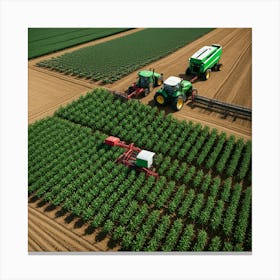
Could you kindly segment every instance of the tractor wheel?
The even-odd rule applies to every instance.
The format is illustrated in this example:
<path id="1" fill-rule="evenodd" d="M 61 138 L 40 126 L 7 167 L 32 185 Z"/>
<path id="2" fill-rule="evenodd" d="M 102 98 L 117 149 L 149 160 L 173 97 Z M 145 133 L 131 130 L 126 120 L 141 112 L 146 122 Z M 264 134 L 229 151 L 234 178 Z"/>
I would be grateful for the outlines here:
<path id="1" fill-rule="evenodd" d="M 219 63 L 218 65 L 217 63 L 217 71 L 221 71 L 222 67 L 223 67 L 223 65 Z"/>
<path id="2" fill-rule="evenodd" d="M 132 93 L 135 89 L 134 90 L 134 86 L 130 86 L 127 91 L 128 94 Z"/>
<path id="3" fill-rule="evenodd" d="M 203 77 L 204 80 L 208 80 L 210 77 L 211 69 L 207 69 L 204 74 Z"/>
<path id="4" fill-rule="evenodd" d="M 157 105 L 164 105 L 166 104 L 166 100 L 164 96 L 159 92 L 157 92 L 154 97 L 154 100 Z"/>
<path id="5" fill-rule="evenodd" d="M 173 106 L 174 110 L 179 111 L 181 110 L 183 106 L 184 100 L 183 96 L 179 95 L 181 96 L 176 97 L 173 101 L 172 104 L 172 108 Z"/>
<path id="6" fill-rule="evenodd" d="M 162 78 L 158 78 L 157 81 L 157 86 L 161 86 L 163 82 Z"/>
<path id="7" fill-rule="evenodd" d="M 150 88 L 145 88 L 144 93 L 143 92 L 144 96 L 147 96 L 150 92 Z"/>
<path id="8" fill-rule="evenodd" d="M 216 64 L 211 68 L 212 70 L 213 71 L 218 71 L 218 64 Z"/>
<path id="9" fill-rule="evenodd" d="M 190 68 L 188 67 L 185 72 L 186 75 L 190 75 L 191 73 Z"/>

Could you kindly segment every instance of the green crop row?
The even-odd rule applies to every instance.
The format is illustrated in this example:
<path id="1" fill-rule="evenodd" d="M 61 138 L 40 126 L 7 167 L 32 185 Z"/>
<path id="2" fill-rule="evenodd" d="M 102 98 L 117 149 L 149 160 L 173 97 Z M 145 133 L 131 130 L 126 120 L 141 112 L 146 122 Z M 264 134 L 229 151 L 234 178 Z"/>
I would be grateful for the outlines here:
<path id="1" fill-rule="evenodd" d="M 47 54 L 70 47 L 83 43 L 98 39 L 118 33 L 128 30 L 128 28 L 28 28 L 28 59 L 34 58 L 40 56 Z"/>
<path id="2" fill-rule="evenodd" d="M 203 35 L 213 29 L 209 28 L 150 28 L 132 34 L 93 46 L 83 48 L 46 61 L 39 62 L 38 66 L 44 67 L 64 73 L 86 78 L 96 81 L 103 81 L 103 83 L 111 83 L 140 68 L 169 54 L 173 52 Z"/>
<path id="3" fill-rule="evenodd" d="M 165 116 L 155 108 L 144 105 L 134 100 L 122 103 L 107 91 L 99 89 L 58 110 L 54 117 L 37 122 L 29 126 L 28 140 L 28 173 L 29 193 L 37 196 L 74 214 L 90 224 L 92 228 L 98 228 L 121 246 L 121 250 L 144 251 L 155 251 L 250 250 L 250 246 L 247 242 L 250 229 L 250 194 L 246 180 L 240 181 L 233 177 L 222 177 L 213 169 L 206 169 L 206 163 L 199 166 L 193 165 L 203 149 L 203 145 L 193 145 L 197 150 L 196 155 L 189 164 L 187 155 L 182 157 L 177 154 L 169 156 L 173 144 L 180 143 L 179 151 L 188 142 L 195 143 L 213 137 L 215 140 L 208 152 L 210 155 L 223 140 L 224 145 L 217 157 L 218 163 L 230 141 L 210 129 L 195 125 L 190 122 L 180 122 L 169 116 Z M 105 145 L 103 140 L 109 135 L 114 135 L 129 143 L 133 142 L 142 148 L 156 151 L 155 167 L 160 176 L 158 180 L 114 162 L 124 149 Z M 236 143 L 239 160 L 235 173 L 239 174 L 241 165 L 248 167 L 248 145 L 240 152 L 240 146 Z M 236 160 L 235 148 L 233 148 L 228 158 Z M 194 150 L 189 146 L 188 151 Z"/>
<path id="4" fill-rule="evenodd" d="M 240 174 L 240 166 L 244 166 L 242 177 L 237 179 L 244 179 L 244 174 L 248 175 L 251 167 L 249 164 L 242 164 L 248 162 L 248 150 L 251 146 L 249 141 L 244 144 L 243 140 L 239 140 L 232 144 L 234 145 L 229 154 L 227 149 L 228 143 L 232 143 L 232 138 L 226 139 L 225 132 L 218 135 L 216 130 L 211 130 L 206 127 L 202 128 L 200 124 L 195 125 L 191 122 L 182 122 L 175 119 L 170 115 L 165 117 L 164 112 L 159 110 L 155 107 L 146 106 L 134 100 L 123 103 L 112 94 L 107 91 L 98 88 L 94 93 L 90 93 L 80 98 L 65 108 L 61 108 L 56 112 L 56 116 L 60 117 L 79 124 L 95 129 L 100 130 L 107 134 L 113 135 L 119 137 L 125 141 L 134 143 L 138 146 L 153 151 L 159 155 L 156 161 L 159 173 L 173 180 L 186 184 L 191 180 L 194 174 L 192 166 L 196 166 L 197 161 L 200 157 L 201 153 L 206 154 L 203 161 L 199 161 L 201 168 L 216 171 L 216 164 L 227 157 L 223 164 L 228 166 L 222 175 L 228 177 Z M 181 163 L 190 163 L 189 156 L 195 148 L 196 151 L 190 164 L 185 166 L 189 172 L 183 172 Z M 208 142 L 204 146 L 205 137 L 211 140 L 211 148 L 204 149 Z M 174 149 L 178 152 L 175 154 L 172 153 Z M 175 169 L 172 166 L 177 165 Z"/>

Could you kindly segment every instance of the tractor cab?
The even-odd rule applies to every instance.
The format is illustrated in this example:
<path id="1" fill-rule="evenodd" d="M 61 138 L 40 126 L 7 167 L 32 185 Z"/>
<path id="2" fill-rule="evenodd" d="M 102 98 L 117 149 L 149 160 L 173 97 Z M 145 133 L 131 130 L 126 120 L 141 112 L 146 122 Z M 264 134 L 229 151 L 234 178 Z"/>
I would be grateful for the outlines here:
<path id="1" fill-rule="evenodd" d="M 149 94 L 151 90 L 151 88 L 161 85 L 163 80 L 163 74 L 160 74 L 150 70 L 143 70 L 138 72 L 137 82 L 133 83 L 127 90 L 126 93 L 128 94 L 127 97 L 129 99 L 134 96 L 134 97 L 138 96 L 143 95 L 145 96 Z"/>
<path id="2" fill-rule="evenodd" d="M 150 83 L 153 82 L 152 73 L 148 73 L 152 71 L 140 71 L 138 74 L 138 86 L 142 88 L 148 88 L 150 87 Z"/>
<path id="3" fill-rule="evenodd" d="M 173 96 L 173 94 L 180 90 L 181 90 L 181 85 L 182 79 L 177 77 L 171 76 L 166 80 L 164 82 L 163 89 L 168 95 Z"/>
<path id="4" fill-rule="evenodd" d="M 158 86 L 162 84 L 162 74 L 160 74 L 150 70 L 143 70 L 139 72 L 138 73 L 138 86 L 142 88 L 148 88 L 150 91 L 151 86 L 154 87 Z"/>
<path id="5" fill-rule="evenodd" d="M 181 110 L 183 106 L 183 104 L 191 94 L 193 90 L 192 85 L 189 81 L 186 81 L 181 78 L 173 76 L 170 76 L 169 78 L 165 80 L 163 85 L 162 88 L 157 91 L 154 97 L 154 100 L 156 104 L 161 105 L 165 105 L 169 103 L 171 103 L 173 108 L 177 111 Z"/>

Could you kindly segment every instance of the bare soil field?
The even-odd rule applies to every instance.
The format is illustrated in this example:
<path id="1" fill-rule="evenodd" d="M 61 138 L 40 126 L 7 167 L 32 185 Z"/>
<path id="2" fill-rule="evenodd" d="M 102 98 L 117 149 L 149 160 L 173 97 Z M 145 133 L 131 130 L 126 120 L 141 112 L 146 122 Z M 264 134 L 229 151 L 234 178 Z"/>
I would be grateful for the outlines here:
<path id="1" fill-rule="evenodd" d="M 32 198 L 28 206 L 28 252 L 35 252 L 82 252 L 96 251 L 100 252 L 110 250 L 111 252 L 120 249 L 117 245 L 109 249 L 107 245 L 109 240 L 108 237 L 102 236 L 96 231 L 91 231 L 89 225 L 84 223 L 79 219 L 64 211 L 59 207 L 54 207 L 40 200 Z"/>

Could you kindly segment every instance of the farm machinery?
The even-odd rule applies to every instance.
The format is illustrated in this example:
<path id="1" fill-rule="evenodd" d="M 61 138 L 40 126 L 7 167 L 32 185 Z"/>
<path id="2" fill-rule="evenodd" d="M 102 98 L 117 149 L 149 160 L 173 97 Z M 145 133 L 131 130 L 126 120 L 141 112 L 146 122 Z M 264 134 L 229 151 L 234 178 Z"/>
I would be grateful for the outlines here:
<path id="1" fill-rule="evenodd" d="M 154 68 L 153 70 L 143 70 L 138 72 L 138 76 L 137 81 L 130 86 L 129 87 L 125 92 L 126 93 L 121 93 L 113 92 L 117 95 L 123 99 L 131 99 L 132 97 L 147 96 L 150 92 L 152 87 L 156 87 L 161 85 L 163 81 L 163 76 L 162 72 L 161 74 L 154 72 Z"/>
<path id="2" fill-rule="evenodd" d="M 249 120 L 251 120 L 252 112 L 252 110 L 248 108 L 241 106 L 224 102 L 220 101 L 221 100 L 212 99 L 196 94 L 198 93 L 193 93 L 191 97 L 191 107 L 193 107 L 197 104 L 201 105 L 206 109 L 211 110 L 215 110 L 223 114 L 224 118 L 225 118 L 230 115 L 233 116 L 233 120 L 235 121 L 237 117 L 240 117 Z"/>
<path id="3" fill-rule="evenodd" d="M 167 105 L 165 104 L 171 103 L 172 107 L 177 111 L 181 110 L 183 106 L 184 102 L 186 102 L 189 96 L 192 95 L 197 94 L 197 90 L 193 88 L 192 83 L 188 81 L 186 81 L 181 78 L 173 76 L 171 76 L 163 82 L 163 87 L 157 91 L 154 97 L 154 100 L 157 105 Z"/>
<path id="4" fill-rule="evenodd" d="M 190 81 L 186 81 L 177 77 L 171 76 L 166 80 L 164 82 L 162 88 L 157 91 L 154 97 L 154 100 L 157 105 L 165 105 L 171 103 L 174 110 L 178 111 L 182 109 L 184 103 L 190 98 L 191 100 L 191 107 L 193 107 L 197 104 L 204 106 L 205 109 L 215 110 L 222 113 L 226 117 L 231 114 L 234 118 L 234 120 L 239 117 L 251 120 L 251 116 L 252 112 L 251 109 L 233 104 L 228 103 L 220 101 L 221 100 L 212 99 L 199 95 L 196 89 L 195 89 Z"/>
<path id="5" fill-rule="evenodd" d="M 158 174 L 152 170 L 153 168 L 152 163 L 153 165 L 153 158 L 155 154 L 155 153 L 146 150 L 142 150 L 134 145 L 134 143 L 128 144 L 120 140 L 120 138 L 112 136 L 110 136 L 105 139 L 104 143 L 110 146 L 117 146 L 126 149 L 126 151 L 118 157 L 115 161 L 116 163 L 120 163 L 125 165 L 126 166 L 131 167 L 137 170 L 138 171 L 145 172 L 147 176 L 153 176 L 157 178 L 158 180 Z"/>
<path id="6" fill-rule="evenodd" d="M 200 77 L 202 77 L 204 81 L 205 80 L 209 80 L 211 71 L 220 71 L 222 67 L 222 63 L 221 65 L 220 60 L 222 53 L 222 48 L 220 45 L 216 44 L 212 44 L 211 46 L 205 46 L 203 47 L 195 53 L 189 58 L 189 65 L 187 69 L 186 70 L 186 75 L 194 75 L 194 77 L 189 82 L 193 82 Z"/>

